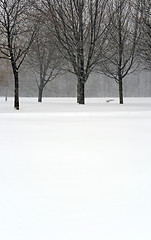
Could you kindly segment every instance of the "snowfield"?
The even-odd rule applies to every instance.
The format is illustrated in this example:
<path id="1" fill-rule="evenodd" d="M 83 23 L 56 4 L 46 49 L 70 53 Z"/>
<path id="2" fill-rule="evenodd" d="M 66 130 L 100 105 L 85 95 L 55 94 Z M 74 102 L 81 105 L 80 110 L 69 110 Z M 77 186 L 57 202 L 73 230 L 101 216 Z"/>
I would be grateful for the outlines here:
<path id="1" fill-rule="evenodd" d="M 7 103 L 0 97 L 0 240 L 7 240 L 151 240 L 151 98 L 127 98 L 123 106 L 119 105 L 117 99 L 108 103 L 109 98 L 87 99 L 84 106 L 77 105 L 75 99 L 44 99 L 43 103 L 38 103 L 36 98 L 20 98 L 20 111 L 13 110 L 13 99 L 9 98 Z"/>

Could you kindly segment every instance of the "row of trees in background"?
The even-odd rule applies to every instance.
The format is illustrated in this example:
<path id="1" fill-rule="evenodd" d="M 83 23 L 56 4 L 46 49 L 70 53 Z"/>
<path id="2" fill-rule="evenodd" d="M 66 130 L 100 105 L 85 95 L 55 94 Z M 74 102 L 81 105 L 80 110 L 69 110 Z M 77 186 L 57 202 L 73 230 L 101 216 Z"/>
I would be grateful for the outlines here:
<path id="1" fill-rule="evenodd" d="M 8 89 L 10 84 L 10 80 L 12 77 L 12 70 L 10 65 L 10 61 L 8 60 L 0 59 L 0 86 L 4 86 L 2 87 L 5 88 L 5 101 L 7 101 Z"/>
<path id="2" fill-rule="evenodd" d="M 66 0 L 62 1 L 58 0 L 0 0 L 0 49 L 1 53 L 0 57 L 10 62 L 14 78 L 15 86 L 15 97 L 14 106 L 18 111 L 19 107 L 19 79 L 18 72 L 25 59 L 28 67 L 33 70 L 36 78 L 39 92 L 38 101 L 42 101 L 42 96 L 43 90 L 47 83 L 53 80 L 58 74 L 62 74 L 67 71 L 71 72 L 76 76 L 77 84 L 77 101 L 80 105 L 85 103 L 85 96 L 84 92 L 85 84 L 92 72 L 98 72 L 114 79 L 119 86 L 119 102 L 123 104 L 123 78 L 131 72 L 139 68 L 146 68 L 150 70 L 151 66 L 151 8 L 149 0 Z"/>

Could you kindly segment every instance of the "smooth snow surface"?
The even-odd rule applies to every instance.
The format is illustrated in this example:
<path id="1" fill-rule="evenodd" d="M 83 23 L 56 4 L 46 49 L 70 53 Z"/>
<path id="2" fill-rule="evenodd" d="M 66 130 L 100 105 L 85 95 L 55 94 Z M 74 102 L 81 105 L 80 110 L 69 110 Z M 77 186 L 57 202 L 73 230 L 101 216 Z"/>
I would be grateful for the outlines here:
<path id="1" fill-rule="evenodd" d="M 21 99 L 20 111 L 14 111 L 12 98 L 6 103 L 1 97 L 0 102 L 0 225 L 0 240 L 7 240 L 151 240 L 151 98 L 126 99 L 123 106 L 119 105 L 117 99 L 109 103 L 104 99 L 88 99 L 85 106 L 77 105 L 75 99 L 44 99 L 44 103 L 37 103 L 35 99 Z"/>

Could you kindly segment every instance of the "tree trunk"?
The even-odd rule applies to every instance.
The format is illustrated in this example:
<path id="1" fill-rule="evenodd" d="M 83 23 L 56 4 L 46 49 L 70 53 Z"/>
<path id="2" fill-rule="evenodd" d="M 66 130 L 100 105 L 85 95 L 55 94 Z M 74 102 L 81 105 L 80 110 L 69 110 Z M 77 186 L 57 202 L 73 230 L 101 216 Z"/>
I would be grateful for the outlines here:
<path id="1" fill-rule="evenodd" d="M 119 103 L 122 104 L 123 104 L 123 83 L 121 75 L 119 78 Z"/>
<path id="2" fill-rule="evenodd" d="M 19 110 L 19 82 L 18 71 L 15 69 L 13 69 L 14 74 L 15 86 L 15 93 L 14 104 L 14 108 L 16 108 L 16 110 Z"/>
<path id="3" fill-rule="evenodd" d="M 81 102 L 80 101 L 80 96 L 79 98 L 80 94 L 80 85 L 78 81 L 77 84 L 77 103 Z"/>
<path id="4" fill-rule="evenodd" d="M 118 3 L 120 3 L 118 11 L 118 16 L 119 14 L 118 21 L 118 27 L 119 43 L 119 58 L 118 69 L 118 73 L 119 89 L 119 103 L 122 104 L 123 104 L 123 85 L 122 78 L 123 80 L 122 73 L 122 64 L 124 49 L 123 43 L 122 30 L 122 6 L 121 2 Z"/>
<path id="5" fill-rule="evenodd" d="M 10 50 L 11 62 L 13 72 L 15 85 L 14 94 L 14 108 L 16 108 L 16 110 L 19 110 L 19 81 L 18 70 L 16 65 L 16 61 L 15 63 L 14 59 L 12 51 L 13 50 Z M 9 48 L 11 49 L 11 47 Z M 10 44 L 9 45 L 10 47 Z"/>
<path id="6" fill-rule="evenodd" d="M 5 94 L 5 101 L 7 101 L 8 95 L 8 87 L 6 87 Z"/>
<path id="7" fill-rule="evenodd" d="M 77 103 L 81 104 L 85 104 L 85 84 L 80 81 L 78 81 L 77 86 Z"/>
<path id="8" fill-rule="evenodd" d="M 39 89 L 38 96 L 38 102 L 42 102 L 42 100 L 43 88 L 39 87 L 38 91 Z"/>

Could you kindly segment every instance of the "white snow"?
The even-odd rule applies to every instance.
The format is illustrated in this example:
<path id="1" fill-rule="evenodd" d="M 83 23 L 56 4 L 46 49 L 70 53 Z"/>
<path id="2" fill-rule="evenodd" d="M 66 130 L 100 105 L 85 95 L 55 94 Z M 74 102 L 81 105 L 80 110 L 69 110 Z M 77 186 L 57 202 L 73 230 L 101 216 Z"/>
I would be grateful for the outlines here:
<path id="1" fill-rule="evenodd" d="M 37 103 L 37 99 L 27 98 L 21 98 L 20 111 L 14 111 L 13 106 L 13 99 L 9 98 L 7 103 L 1 97 L 0 102 L 0 240 L 7 240 L 151 240 L 151 98 L 127 98 L 123 106 L 119 105 L 117 100 L 106 102 L 108 98 L 102 99 L 87 99 L 85 106 L 77 105 L 75 99 L 44 99 L 44 103 Z"/>

